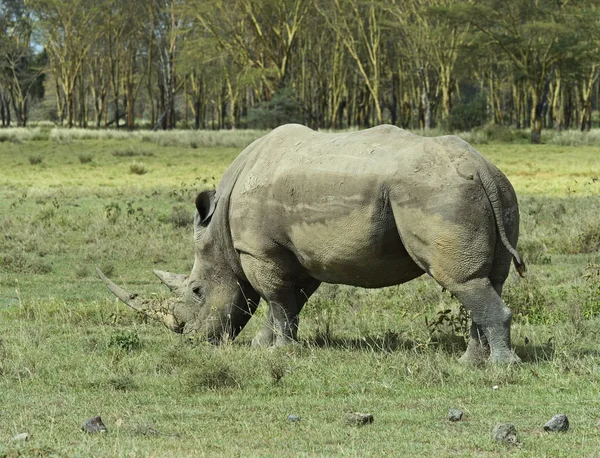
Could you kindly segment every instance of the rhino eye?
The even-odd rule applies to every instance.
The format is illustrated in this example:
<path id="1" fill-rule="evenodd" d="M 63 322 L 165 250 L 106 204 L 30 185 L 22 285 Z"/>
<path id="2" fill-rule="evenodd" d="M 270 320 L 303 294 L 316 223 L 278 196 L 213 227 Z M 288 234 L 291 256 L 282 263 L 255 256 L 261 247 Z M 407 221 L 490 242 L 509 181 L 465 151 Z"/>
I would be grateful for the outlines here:
<path id="1" fill-rule="evenodd" d="M 200 296 L 202 292 L 202 288 L 199 286 L 195 286 L 192 288 L 192 292 L 198 296 Z"/>

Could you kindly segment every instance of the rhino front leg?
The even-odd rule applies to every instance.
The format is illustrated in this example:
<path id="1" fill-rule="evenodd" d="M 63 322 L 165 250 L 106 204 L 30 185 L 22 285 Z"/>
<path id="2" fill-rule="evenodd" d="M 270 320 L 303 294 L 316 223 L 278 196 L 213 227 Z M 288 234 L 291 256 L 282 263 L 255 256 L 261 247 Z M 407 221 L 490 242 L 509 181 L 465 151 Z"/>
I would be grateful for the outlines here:
<path id="1" fill-rule="evenodd" d="M 264 299 L 269 303 L 268 308 L 267 317 L 262 328 L 252 341 L 252 347 L 282 346 L 296 341 L 299 322 L 299 313 L 303 304 L 299 304 L 296 299 L 296 294 L 292 291 L 283 292 Z"/>
<path id="2" fill-rule="evenodd" d="M 320 282 L 308 276 L 298 262 L 286 252 L 281 257 L 284 263 L 275 263 L 270 260 L 264 261 L 255 257 L 245 254 L 240 257 L 243 269 L 249 281 L 253 287 L 268 304 L 269 308 L 265 325 L 252 341 L 253 346 L 263 346 L 272 345 L 279 346 L 288 344 L 296 341 L 299 322 L 299 314 L 306 302 L 318 287 Z"/>
<path id="3" fill-rule="evenodd" d="M 473 323 L 471 330 L 471 337 L 467 351 L 460 360 L 471 362 L 478 362 L 485 353 L 483 353 L 489 343 L 490 353 L 489 360 L 494 363 L 507 364 L 520 362 L 520 358 L 511 350 L 510 333 L 510 327 L 513 314 L 500 297 L 488 279 L 474 279 L 447 289 L 449 289 L 466 308 L 471 311 Z"/>

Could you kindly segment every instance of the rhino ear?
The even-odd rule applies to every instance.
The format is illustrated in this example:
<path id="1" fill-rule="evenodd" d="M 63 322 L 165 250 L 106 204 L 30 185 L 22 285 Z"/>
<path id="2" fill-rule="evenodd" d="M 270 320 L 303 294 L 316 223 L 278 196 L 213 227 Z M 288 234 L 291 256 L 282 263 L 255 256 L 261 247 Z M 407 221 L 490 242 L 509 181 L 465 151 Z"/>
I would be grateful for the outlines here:
<path id="1" fill-rule="evenodd" d="M 207 225 L 216 207 L 215 190 L 209 190 L 207 191 L 203 191 L 199 193 L 196 199 L 196 208 L 198 212 L 200 219 L 200 225 Z"/>

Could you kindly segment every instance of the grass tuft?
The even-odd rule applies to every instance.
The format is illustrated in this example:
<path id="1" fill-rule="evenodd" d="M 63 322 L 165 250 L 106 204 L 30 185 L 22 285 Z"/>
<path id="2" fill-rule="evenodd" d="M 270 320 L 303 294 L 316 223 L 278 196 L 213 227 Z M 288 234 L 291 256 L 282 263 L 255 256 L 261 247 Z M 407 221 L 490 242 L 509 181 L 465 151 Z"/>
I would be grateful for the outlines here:
<path id="1" fill-rule="evenodd" d="M 133 162 L 129 167 L 129 171 L 131 174 L 142 175 L 147 174 L 148 170 L 145 164 L 140 162 Z"/>
<path id="2" fill-rule="evenodd" d="M 151 157 L 155 154 L 151 151 L 139 148 L 132 145 L 126 145 L 114 150 L 112 154 L 116 157 L 131 157 L 142 156 Z"/>
<path id="3" fill-rule="evenodd" d="M 121 331 L 114 333 L 111 337 L 109 342 L 109 346 L 117 347 L 129 353 L 142 347 L 142 344 L 138 334 L 135 330 L 129 330 L 125 331 Z"/>
<path id="4" fill-rule="evenodd" d="M 41 155 L 30 155 L 28 158 L 30 164 L 33 165 L 37 165 L 42 163 L 43 159 Z"/>
<path id="5" fill-rule="evenodd" d="M 172 207 L 171 212 L 168 218 L 168 222 L 172 224 L 174 228 L 179 228 L 190 227 L 193 223 L 193 213 L 190 207 L 191 206 L 177 205 Z"/>
<path id="6" fill-rule="evenodd" d="M 87 153 L 82 153 L 78 155 L 79 162 L 82 164 L 87 164 L 91 162 L 93 160 L 93 156 L 91 154 Z"/>
<path id="7" fill-rule="evenodd" d="M 216 391 L 241 388 L 240 382 L 241 378 L 236 369 L 221 353 L 210 350 L 203 357 L 201 362 L 198 366 L 188 370 L 185 376 L 185 385 L 188 391 L 192 393 L 200 393 L 207 390 L 216 390 Z"/>

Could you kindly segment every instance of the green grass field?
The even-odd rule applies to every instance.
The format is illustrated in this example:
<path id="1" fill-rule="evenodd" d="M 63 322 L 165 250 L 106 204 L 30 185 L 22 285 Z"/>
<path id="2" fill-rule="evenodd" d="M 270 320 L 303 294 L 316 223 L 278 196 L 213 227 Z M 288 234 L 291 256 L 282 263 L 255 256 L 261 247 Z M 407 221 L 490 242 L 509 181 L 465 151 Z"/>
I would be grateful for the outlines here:
<path id="1" fill-rule="evenodd" d="M 301 318 L 300 345 L 274 351 L 250 349 L 249 342 L 262 323 L 264 305 L 236 342 L 216 348 L 175 334 L 118 304 L 93 272 L 98 265 L 119 284 L 139 293 L 166 295 L 151 269 L 189 272 L 193 263 L 191 226 L 194 199 L 199 189 L 214 186 L 232 159 L 259 133 L 224 133 L 193 137 L 190 133 L 105 135 L 32 130 L 0 139 L 0 456 L 458 456 L 595 456 L 600 446 L 600 258 L 600 147 L 588 146 L 485 144 L 475 146 L 506 173 L 519 195 L 522 222 L 519 248 L 530 268 L 524 280 L 512 272 L 505 287 L 505 300 L 514 311 L 513 342 L 524 363 L 517 367 L 464 367 L 458 363 L 467 322 L 456 301 L 426 277 L 401 286 L 377 290 L 324 285 L 305 307 Z M 522 442 L 516 447 L 491 441 L 491 428 L 498 422 L 514 422 Z M 556 413 L 567 413 L 572 427 L 566 434 L 546 434 L 541 426 Z M 100 414 L 110 432 L 103 435 L 86 435 L 79 430 L 83 421 Z M 342 421 L 347 410 L 373 413 L 376 422 L 364 427 L 349 426 Z M 450 407 L 463 409 L 466 419 L 454 424 L 445 419 Z M 32 437 L 25 443 L 10 442 L 12 436 L 26 431 Z M 286 420 L 290 413 L 301 417 L 297 423 Z"/>

